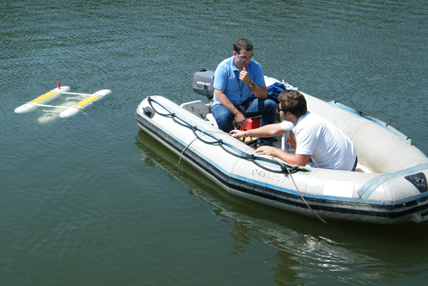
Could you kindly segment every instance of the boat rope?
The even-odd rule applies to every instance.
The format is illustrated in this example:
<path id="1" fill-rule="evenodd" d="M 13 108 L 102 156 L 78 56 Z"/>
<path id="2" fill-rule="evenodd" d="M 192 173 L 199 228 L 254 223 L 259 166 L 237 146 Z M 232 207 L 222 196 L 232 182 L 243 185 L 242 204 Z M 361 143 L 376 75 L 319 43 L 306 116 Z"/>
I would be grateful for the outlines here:
<path id="1" fill-rule="evenodd" d="M 83 111 L 83 109 L 79 109 L 79 113 L 80 112 L 90 120 L 93 124 L 97 126 L 102 130 L 104 131 L 104 133 L 108 135 L 112 138 L 114 138 L 118 137 L 112 134 L 98 122 L 97 122 L 91 118 L 88 114 Z"/>
<path id="2" fill-rule="evenodd" d="M 203 140 L 199 137 L 200 136 L 196 134 L 195 138 L 183 149 L 179 157 L 179 162 L 177 163 L 175 167 L 176 167 L 180 164 L 182 157 L 183 156 L 185 151 L 190 147 L 190 145 L 198 139 L 202 141 Z M 206 131 L 202 132 L 204 134 L 205 132 Z M 220 132 L 219 130 L 218 132 Z"/>
<path id="3" fill-rule="evenodd" d="M 150 97 L 148 97 L 148 102 L 153 111 L 158 114 L 165 117 L 170 117 L 175 122 L 180 125 L 191 129 L 195 136 L 195 137 L 182 151 L 180 155 L 179 161 L 175 167 L 179 165 L 185 152 L 197 139 L 206 144 L 219 146 L 228 153 L 239 158 L 249 160 L 257 166 L 269 172 L 288 174 L 301 198 L 309 210 L 319 219 L 324 223 L 328 223 L 318 215 L 309 205 L 300 191 L 294 179 L 292 174 L 301 171 L 309 171 L 305 169 L 295 166 L 288 165 L 273 159 L 269 159 L 244 152 L 232 145 L 228 144 L 221 139 L 215 137 L 210 133 L 224 133 L 221 131 L 214 131 L 200 130 L 197 126 L 193 126 L 179 117 L 174 113 L 169 112 L 167 109 Z M 274 162 L 280 165 L 280 170 L 276 170 L 266 167 L 257 161 Z M 153 101 L 165 110 L 169 113 L 162 113 L 155 109 L 152 103 Z M 209 137 L 215 141 L 208 141 L 203 139 L 204 134 Z M 236 151 L 234 153 L 230 150 Z"/>
<path id="4" fill-rule="evenodd" d="M 325 224 L 327 224 L 327 222 L 316 213 L 310 206 L 305 199 L 303 195 L 300 191 L 294 179 L 292 174 L 290 173 L 289 172 L 289 177 L 290 177 L 295 187 L 301 198 L 311 212 L 319 219 Z M 287 167 L 286 169 L 288 170 Z"/>
<path id="5" fill-rule="evenodd" d="M 191 129 L 194 134 L 195 134 L 195 138 L 183 149 L 181 153 L 180 160 L 181 162 L 181 157 L 184 153 L 190 146 L 194 142 L 198 139 L 202 142 L 206 144 L 212 145 L 216 145 L 220 147 L 225 151 L 230 154 L 239 158 L 249 160 L 259 167 L 267 171 L 275 173 L 288 174 L 299 172 L 308 172 L 309 170 L 297 166 L 293 166 L 281 163 L 276 160 L 269 159 L 264 157 L 257 156 L 253 154 L 249 154 L 230 144 L 212 135 L 214 133 L 224 133 L 221 131 L 212 131 L 202 130 L 198 127 L 192 125 L 181 118 L 174 113 L 170 112 L 163 106 L 158 102 L 150 97 L 148 97 L 148 102 L 152 110 L 157 114 L 164 117 L 169 117 L 176 123 L 184 127 Z M 274 163 L 279 165 L 280 169 L 276 169 L 268 168 L 259 162 L 263 162 Z M 155 103 L 165 110 L 167 112 L 161 112 L 154 107 L 152 103 Z M 213 140 L 211 141 L 203 138 L 201 135 L 204 135 Z"/>

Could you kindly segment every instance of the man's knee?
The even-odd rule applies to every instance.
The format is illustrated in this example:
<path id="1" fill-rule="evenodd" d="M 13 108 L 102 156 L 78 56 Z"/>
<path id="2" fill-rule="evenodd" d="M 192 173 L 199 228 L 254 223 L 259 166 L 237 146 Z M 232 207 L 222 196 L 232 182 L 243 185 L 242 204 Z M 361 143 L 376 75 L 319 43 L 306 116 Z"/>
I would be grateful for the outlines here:
<path id="1" fill-rule="evenodd" d="M 228 132 L 233 129 L 233 122 L 234 118 L 231 112 L 226 108 L 220 105 L 212 107 L 212 113 L 217 123 L 219 129 Z"/>
<path id="2" fill-rule="evenodd" d="M 269 110 L 276 110 L 277 108 L 277 103 L 273 100 L 269 98 L 268 98 L 264 100 L 265 107 Z"/>
<path id="3" fill-rule="evenodd" d="M 264 113 L 267 115 L 274 117 L 276 116 L 277 107 L 277 103 L 274 100 L 270 99 L 265 99 L 264 102 Z"/>

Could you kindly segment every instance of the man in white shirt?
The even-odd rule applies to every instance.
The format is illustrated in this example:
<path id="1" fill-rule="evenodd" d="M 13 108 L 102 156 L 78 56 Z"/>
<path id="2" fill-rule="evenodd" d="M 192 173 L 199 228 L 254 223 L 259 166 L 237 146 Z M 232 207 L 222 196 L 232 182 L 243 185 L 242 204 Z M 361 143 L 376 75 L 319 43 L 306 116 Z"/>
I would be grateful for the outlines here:
<path id="1" fill-rule="evenodd" d="M 260 128 L 246 131 L 231 130 L 232 137 L 253 136 L 278 136 L 283 134 L 292 130 L 296 138 L 297 145 L 295 154 L 290 154 L 274 147 L 266 146 L 259 147 L 256 151 L 256 154 L 271 155 L 277 157 L 290 164 L 298 166 L 305 166 L 309 162 L 313 162 L 317 168 L 321 168 L 341 170 L 354 171 L 357 163 L 357 151 L 351 140 L 344 135 L 344 133 L 330 122 L 308 111 L 306 101 L 304 97 L 300 92 L 291 90 L 285 90 L 278 96 L 279 104 L 278 109 L 281 113 L 282 118 L 286 121 L 280 123 L 267 125 Z M 293 123 L 294 127 L 289 124 Z"/>

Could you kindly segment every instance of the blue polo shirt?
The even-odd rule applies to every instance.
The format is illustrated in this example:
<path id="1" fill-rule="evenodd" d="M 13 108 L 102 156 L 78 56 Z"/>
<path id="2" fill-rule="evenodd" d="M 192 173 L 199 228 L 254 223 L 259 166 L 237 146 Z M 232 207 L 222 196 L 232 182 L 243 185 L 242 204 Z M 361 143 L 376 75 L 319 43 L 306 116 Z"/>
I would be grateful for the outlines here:
<path id="1" fill-rule="evenodd" d="M 234 56 L 226 59 L 219 64 L 215 72 L 214 81 L 213 87 L 218 90 L 222 90 L 228 98 L 234 105 L 241 104 L 249 98 L 250 98 L 252 93 L 248 85 L 239 80 L 239 75 L 240 71 L 236 67 L 234 63 Z M 260 64 L 252 60 L 246 69 L 250 77 L 258 86 L 265 85 L 263 70 Z M 214 97 L 213 105 L 221 103 Z"/>

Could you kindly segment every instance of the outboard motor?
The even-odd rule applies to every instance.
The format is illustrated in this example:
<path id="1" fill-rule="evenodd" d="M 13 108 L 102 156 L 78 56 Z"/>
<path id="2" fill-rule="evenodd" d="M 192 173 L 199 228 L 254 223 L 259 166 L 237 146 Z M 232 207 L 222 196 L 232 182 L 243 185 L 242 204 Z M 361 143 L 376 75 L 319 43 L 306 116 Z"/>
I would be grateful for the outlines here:
<path id="1" fill-rule="evenodd" d="M 203 68 L 198 72 L 195 73 L 193 77 L 192 87 L 195 92 L 199 94 L 204 95 L 210 100 L 212 100 L 214 96 L 214 90 L 213 86 L 214 78 L 214 71 L 209 71 Z"/>

